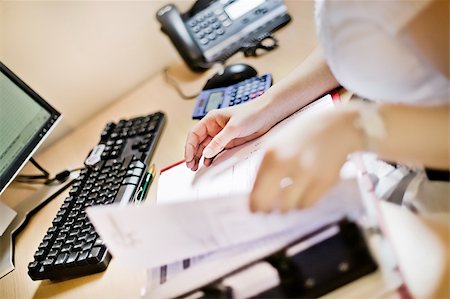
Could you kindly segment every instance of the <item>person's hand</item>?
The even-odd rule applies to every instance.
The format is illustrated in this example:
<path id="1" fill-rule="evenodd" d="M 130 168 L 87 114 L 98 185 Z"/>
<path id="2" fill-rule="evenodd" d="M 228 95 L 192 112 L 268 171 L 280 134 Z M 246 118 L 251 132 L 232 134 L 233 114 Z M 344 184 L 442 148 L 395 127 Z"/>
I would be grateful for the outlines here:
<path id="1" fill-rule="evenodd" d="M 198 122 L 188 134 L 185 146 L 185 159 L 187 167 L 194 171 L 198 169 L 200 157 L 204 156 L 204 166 L 210 166 L 215 156 L 220 153 L 223 149 L 229 149 L 247 142 L 256 138 L 267 132 L 278 120 L 275 112 L 267 110 L 268 103 L 268 99 L 265 95 L 257 99 L 238 106 L 224 108 L 210 111 L 203 119 Z"/>
<path id="2" fill-rule="evenodd" d="M 349 154 L 363 148 L 363 135 L 353 124 L 357 114 L 356 110 L 337 109 L 330 111 L 304 118 L 300 117 L 281 131 L 272 141 L 271 145 L 267 148 L 260 166 L 257 175 L 250 197 L 250 207 L 252 211 L 259 211 L 268 212 L 273 210 L 286 211 L 297 208 L 306 208 L 312 205 L 338 181 L 340 169 Z"/>

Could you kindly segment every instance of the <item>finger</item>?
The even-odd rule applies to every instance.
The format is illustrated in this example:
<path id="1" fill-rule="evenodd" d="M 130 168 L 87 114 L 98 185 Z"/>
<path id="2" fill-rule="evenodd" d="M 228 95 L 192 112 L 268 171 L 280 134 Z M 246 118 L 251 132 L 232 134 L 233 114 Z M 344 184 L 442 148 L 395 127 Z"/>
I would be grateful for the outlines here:
<path id="1" fill-rule="evenodd" d="M 229 142 L 225 147 L 227 149 L 235 147 L 245 143 L 254 139 L 262 135 L 261 134 L 260 132 L 256 132 L 252 134 L 245 137 L 237 138 L 234 139 Z"/>
<path id="2" fill-rule="evenodd" d="M 205 149 L 204 148 L 203 155 L 207 158 L 211 158 L 215 156 L 222 151 L 229 142 L 236 137 L 236 129 L 233 127 L 228 125 L 223 128 L 217 135 L 216 134 Z"/>
<path id="3" fill-rule="evenodd" d="M 193 159 L 190 161 L 186 162 L 187 167 L 192 170 L 193 170 L 193 169 L 195 165 L 195 160 Z"/>
<path id="4" fill-rule="evenodd" d="M 214 159 L 214 157 L 212 158 L 205 158 L 204 161 L 204 165 L 208 167 L 211 165 Z"/>
<path id="5" fill-rule="evenodd" d="M 185 147 L 185 160 L 188 162 L 194 159 L 197 152 L 199 146 L 204 140 L 206 138 L 210 136 L 215 136 L 223 127 L 217 122 L 219 121 L 213 113 L 210 113 L 198 123 L 196 124 L 188 135 L 186 140 Z"/>
<path id="6" fill-rule="evenodd" d="M 297 208 L 299 202 L 310 187 L 310 184 L 307 179 L 303 176 L 297 176 L 292 180 L 294 180 L 293 184 L 285 188 L 281 189 L 280 205 L 280 209 L 283 213 L 293 209 Z"/>
<path id="7" fill-rule="evenodd" d="M 326 191 L 327 189 L 323 182 L 317 182 L 315 183 L 311 183 L 309 187 L 300 200 L 296 202 L 296 207 L 300 209 L 306 209 L 312 207 L 321 197 Z"/>
<path id="8" fill-rule="evenodd" d="M 274 151 L 267 151 L 258 170 L 256 178 L 250 197 L 250 209 L 253 211 L 259 211 L 268 212 L 273 210 L 275 201 L 280 195 L 279 181 L 285 176 L 285 169 L 279 162 Z"/>
<path id="9" fill-rule="evenodd" d="M 225 149 L 230 149 L 245 143 L 258 137 L 259 135 L 260 137 L 260 133 L 255 133 L 246 137 L 232 139 L 224 148 Z M 204 160 L 204 165 L 206 166 L 210 166 L 213 162 L 215 158 L 217 155 L 210 158 L 206 158 L 206 156 Z"/>
<path id="10" fill-rule="evenodd" d="M 212 137 L 211 136 L 207 136 L 200 144 L 198 147 L 197 151 L 195 155 L 196 160 L 199 161 L 201 159 L 204 148 L 209 144 L 212 139 Z"/>
<path id="11" fill-rule="evenodd" d="M 207 135 L 206 134 L 206 128 L 202 127 L 194 127 L 194 128 L 188 135 L 185 145 L 185 158 L 186 162 L 188 162 L 192 161 L 194 157 L 197 150 L 198 146 L 203 140 Z"/>

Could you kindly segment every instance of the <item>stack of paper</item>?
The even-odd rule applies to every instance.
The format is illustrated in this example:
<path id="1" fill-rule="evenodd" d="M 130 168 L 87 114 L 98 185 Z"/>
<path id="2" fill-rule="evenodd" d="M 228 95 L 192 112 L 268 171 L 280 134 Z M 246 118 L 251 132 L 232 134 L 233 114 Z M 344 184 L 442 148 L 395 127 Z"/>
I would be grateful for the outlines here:
<path id="1" fill-rule="evenodd" d="M 145 205 L 138 207 L 96 207 L 88 209 L 88 214 L 96 229 L 117 261 L 127 267 L 135 269 L 146 269 L 150 275 L 148 298 L 174 297 L 210 282 L 242 266 L 266 256 L 303 236 L 353 213 L 360 213 L 358 189 L 354 181 L 344 181 L 321 199 L 314 208 L 282 214 L 252 214 L 248 208 L 248 195 L 254 181 L 257 169 L 263 154 L 263 148 L 270 134 L 266 134 L 264 137 L 240 147 L 222 153 L 210 168 L 201 167 L 196 173 L 189 171 L 183 163 L 161 174 L 158 186 L 157 205 Z M 333 107 L 331 97 L 327 96 L 316 102 L 295 117 Z M 277 127 L 268 132 L 274 134 Z"/>

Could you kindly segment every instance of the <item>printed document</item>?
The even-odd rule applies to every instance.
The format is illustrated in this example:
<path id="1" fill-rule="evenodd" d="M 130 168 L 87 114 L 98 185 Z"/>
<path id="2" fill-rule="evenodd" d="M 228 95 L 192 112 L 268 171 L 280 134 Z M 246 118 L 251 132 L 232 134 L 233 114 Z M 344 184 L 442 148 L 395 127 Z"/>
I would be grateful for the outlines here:
<path id="1" fill-rule="evenodd" d="M 149 287 L 154 288 L 169 281 L 180 282 L 170 289 L 175 290 L 183 284 L 177 277 L 186 277 L 185 273 L 192 271 L 207 271 L 213 278 L 212 266 L 218 266 L 214 275 L 223 275 L 229 270 L 249 262 L 254 258 L 260 258 L 285 246 L 298 238 L 349 215 L 360 212 L 357 188 L 349 187 L 352 183 L 343 181 L 320 200 L 314 208 L 286 213 L 254 214 L 248 210 L 248 198 L 267 140 L 279 130 L 280 124 L 262 137 L 237 148 L 225 151 L 218 156 L 211 167 L 202 167 L 196 172 L 191 172 L 183 163 L 160 174 L 157 194 L 157 204 L 148 204 L 138 207 L 130 206 L 124 207 L 106 206 L 89 208 L 87 212 L 96 229 L 117 261 L 127 267 L 134 269 L 146 269 L 150 275 Z M 285 121 L 334 107 L 331 96 L 326 96 L 303 109 Z M 207 283 L 194 274 L 195 281 L 190 281 L 189 286 Z"/>
<path id="2" fill-rule="evenodd" d="M 204 167 L 201 162 L 199 169 L 195 172 L 188 169 L 184 164 L 180 164 L 162 173 L 158 179 L 157 200 L 158 204 L 162 204 L 190 200 L 218 197 L 218 198 L 230 196 L 237 194 L 248 194 L 252 188 L 258 168 L 264 153 L 264 147 L 277 132 L 287 123 L 294 120 L 298 117 L 305 117 L 334 107 L 333 100 L 329 94 L 323 97 L 299 110 L 299 111 L 275 126 L 268 132 L 259 138 L 237 147 L 223 152 L 216 157 L 211 167 Z"/>

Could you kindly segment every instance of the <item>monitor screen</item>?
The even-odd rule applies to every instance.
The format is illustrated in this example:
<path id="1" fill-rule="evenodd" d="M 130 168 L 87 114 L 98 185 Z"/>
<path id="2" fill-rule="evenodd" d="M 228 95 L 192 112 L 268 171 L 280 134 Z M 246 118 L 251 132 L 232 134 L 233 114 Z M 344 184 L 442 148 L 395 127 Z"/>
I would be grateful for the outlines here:
<path id="1" fill-rule="evenodd" d="M 60 113 L 52 107 L 3 64 L 0 61 L 0 167 L 0 195 L 40 145 L 60 118 Z"/>

